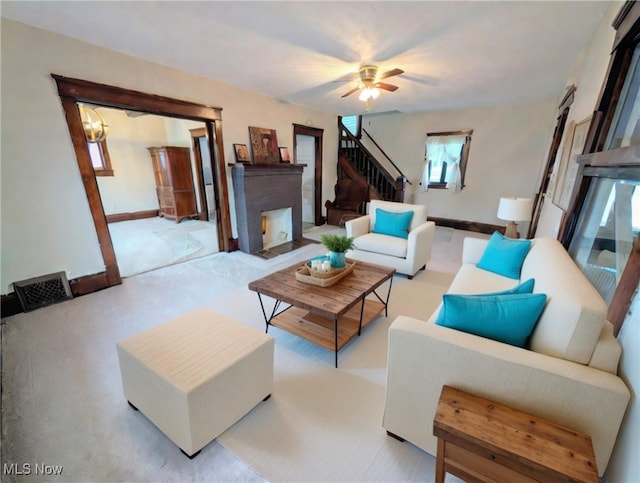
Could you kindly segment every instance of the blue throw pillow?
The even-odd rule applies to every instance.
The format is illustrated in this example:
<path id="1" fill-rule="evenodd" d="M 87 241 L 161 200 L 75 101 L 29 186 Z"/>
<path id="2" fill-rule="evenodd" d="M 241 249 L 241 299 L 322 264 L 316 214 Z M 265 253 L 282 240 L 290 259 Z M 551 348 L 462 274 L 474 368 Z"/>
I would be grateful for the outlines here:
<path id="1" fill-rule="evenodd" d="M 535 280 L 532 278 L 512 288 L 503 291 L 495 292 L 480 294 L 473 294 L 477 296 L 496 295 L 522 294 L 529 294 L 533 293 L 534 283 L 535 285 Z"/>
<path id="2" fill-rule="evenodd" d="M 500 233 L 496 231 L 492 235 L 486 248 L 480 260 L 476 266 L 479 268 L 499 274 L 509 278 L 519 279 L 522 266 L 525 258 L 531 247 L 531 240 L 519 240 L 507 238 Z"/>
<path id="3" fill-rule="evenodd" d="M 377 208 L 376 211 L 376 218 L 373 230 L 371 231 L 374 233 L 383 234 L 407 239 L 413 215 L 413 211 L 403 212 L 398 213 L 390 212 Z"/>
<path id="4" fill-rule="evenodd" d="M 529 338 L 545 306 L 547 298 L 545 294 L 524 294 L 490 295 L 481 296 L 475 295 L 444 294 L 443 303 L 435 324 L 473 334 L 520 347 L 525 347 Z"/>

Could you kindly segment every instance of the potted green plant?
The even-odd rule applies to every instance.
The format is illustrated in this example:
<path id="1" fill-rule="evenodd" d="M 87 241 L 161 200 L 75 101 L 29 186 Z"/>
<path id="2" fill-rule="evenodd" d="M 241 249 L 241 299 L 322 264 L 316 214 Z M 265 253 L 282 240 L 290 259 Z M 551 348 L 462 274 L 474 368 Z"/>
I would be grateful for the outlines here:
<path id="1" fill-rule="evenodd" d="M 321 236 L 321 240 L 323 244 L 329 252 L 331 266 L 334 268 L 343 268 L 346 266 L 345 255 L 346 251 L 354 247 L 354 239 L 350 237 L 332 234 L 326 234 Z"/>

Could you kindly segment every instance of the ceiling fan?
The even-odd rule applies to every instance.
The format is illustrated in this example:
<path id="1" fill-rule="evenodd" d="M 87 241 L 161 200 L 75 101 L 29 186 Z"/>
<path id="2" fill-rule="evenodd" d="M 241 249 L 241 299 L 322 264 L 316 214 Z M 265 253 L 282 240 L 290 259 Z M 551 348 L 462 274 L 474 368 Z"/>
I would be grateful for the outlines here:
<path id="1" fill-rule="evenodd" d="M 344 98 L 358 91 L 361 91 L 359 99 L 367 102 L 367 110 L 369 109 L 371 100 L 377 98 L 379 94 L 379 89 L 381 89 L 393 92 L 399 88 L 397 86 L 380 81 L 389 77 L 404 74 L 403 70 L 396 68 L 378 75 L 378 67 L 374 65 L 365 65 L 359 68 L 360 81 L 358 86 L 350 90 L 341 96 Z"/>

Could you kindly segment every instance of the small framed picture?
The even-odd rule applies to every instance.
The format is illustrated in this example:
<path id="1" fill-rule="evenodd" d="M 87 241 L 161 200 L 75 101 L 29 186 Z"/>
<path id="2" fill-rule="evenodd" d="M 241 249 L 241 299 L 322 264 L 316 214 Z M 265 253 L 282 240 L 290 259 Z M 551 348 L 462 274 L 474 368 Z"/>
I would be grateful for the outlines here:
<path id="1" fill-rule="evenodd" d="M 247 146 L 244 144 L 233 144 L 236 159 L 236 163 L 242 163 L 247 164 L 251 162 L 250 160 Z"/>
<path id="2" fill-rule="evenodd" d="M 289 152 L 287 147 L 279 147 L 280 158 L 280 162 L 283 163 L 290 163 L 291 161 Z"/>

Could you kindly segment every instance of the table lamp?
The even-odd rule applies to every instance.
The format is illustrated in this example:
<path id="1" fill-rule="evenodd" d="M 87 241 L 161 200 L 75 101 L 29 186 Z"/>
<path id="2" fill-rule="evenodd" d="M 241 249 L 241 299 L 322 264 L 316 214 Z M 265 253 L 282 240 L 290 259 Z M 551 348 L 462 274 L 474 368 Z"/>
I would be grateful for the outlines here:
<path id="1" fill-rule="evenodd" d="M 516 221 L 531 221 L 532 200 L 527 198 L 503 197 L 500 199 L 497 217 L 500 219 L 509 221 L 510 222 L 506 225 L 505 236 L 511 238 L 519 238 Z"/>

